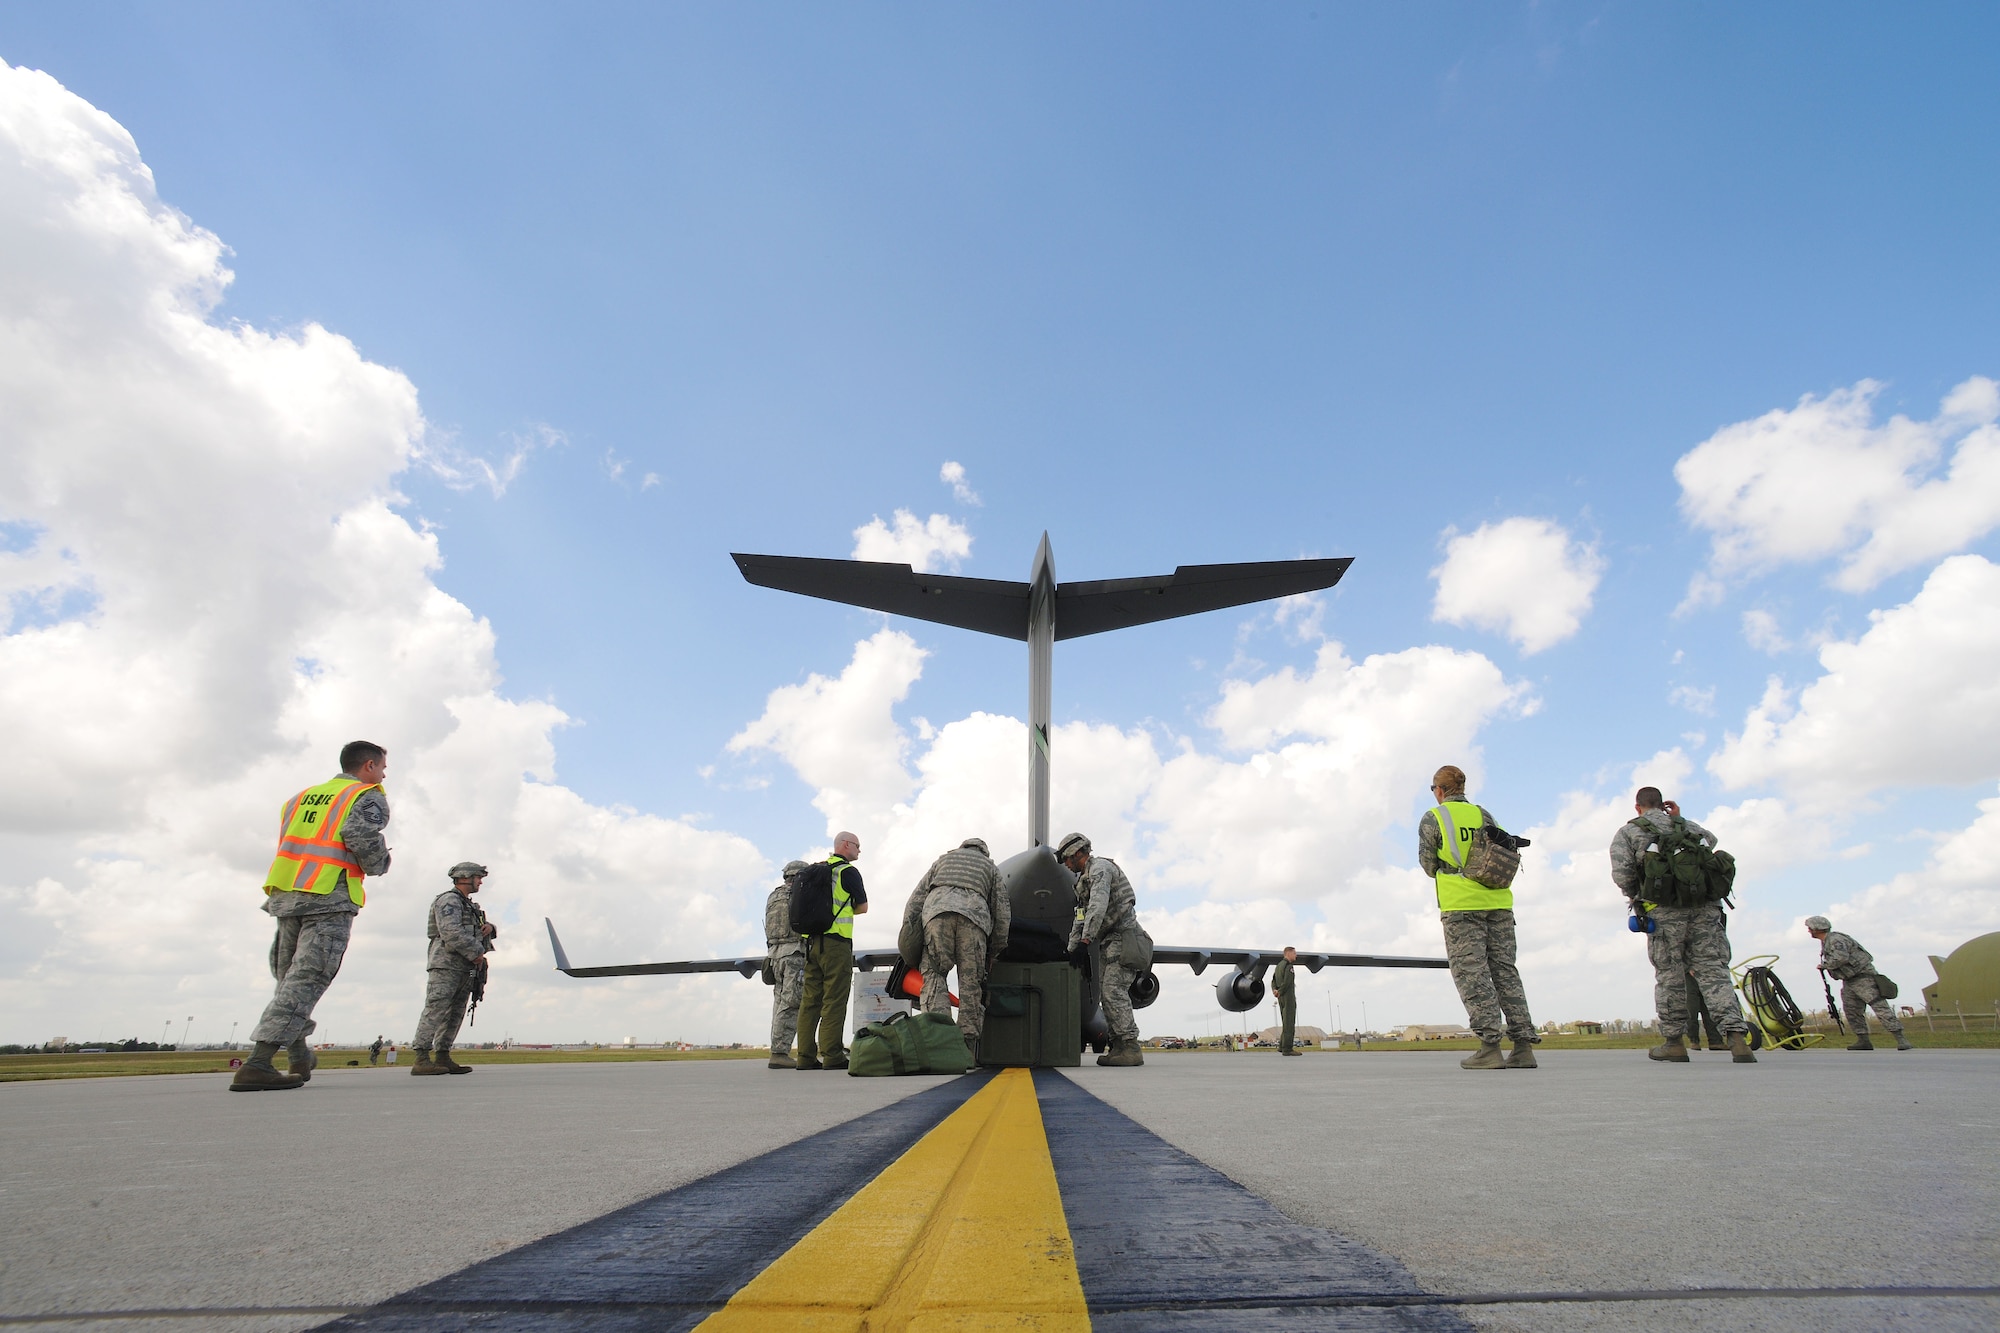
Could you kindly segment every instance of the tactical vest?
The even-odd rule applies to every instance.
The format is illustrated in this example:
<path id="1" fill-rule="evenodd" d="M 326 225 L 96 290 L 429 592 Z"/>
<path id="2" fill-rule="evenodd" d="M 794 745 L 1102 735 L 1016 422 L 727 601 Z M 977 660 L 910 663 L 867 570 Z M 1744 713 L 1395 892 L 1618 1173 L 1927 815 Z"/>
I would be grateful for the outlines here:
<path id="1" fill-rule="evenodd" d="M 1484 817 L 1478 805 L 1463 801 L 1447 801 L 1433 812 L 1440 832 L 1439 858 L 1441 864 L 1435 879 L 1438 907 L 1443 912 L 1509 909 L 1514 905 L 1511 889 L 1493 889 L 1444 868 L 1462 866 L 1471 847 L 1473 831 L 1484 826 Z"/>
<path id="2" fill-rule="evenodd" d="M 344 774 L 297 794 L 284 806 L 277 854 L 265 877 L 264 890 L 267 895 L 283 891 L 329 894 L 337 888 L 344 872 L 348 895 L 357 907 L 365 902 L 362 867 L 345 846 L 340 831 L 355 802 L 364 792 L 381 790 L 380 784 L 368 784 Z"/>
<path id="3" fill-rule="evenodd" d="M 855 905 L 845 889 L 843 871 L 851 863 L 836 855 L 828 858 L 832 876 L 832 888 L 833 922 L 826 934 L 841 936 L 852 942 L 854 930 Z"/>

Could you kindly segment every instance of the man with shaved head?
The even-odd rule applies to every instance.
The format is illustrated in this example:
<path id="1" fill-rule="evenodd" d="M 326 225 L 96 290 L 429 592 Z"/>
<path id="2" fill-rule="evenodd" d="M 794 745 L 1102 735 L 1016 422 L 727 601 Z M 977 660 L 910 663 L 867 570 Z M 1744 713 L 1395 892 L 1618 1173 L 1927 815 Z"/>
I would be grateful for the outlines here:
<path id="1" fill-rule="evenodd" d="M 798 1070 L 844 1070 L 848 1064 L 844 1032 L 853 968 L 854 917 L 869 910 L 861 874 L 854 864 L 860 854 L 860 840 L 851 832 L 843 831 L 835 835 L 833 851 L 824 864 L 831 881 L 832 923 L 824 932 L 802 934 L 805 962 L 798 1022 Z M 807 885 L 807 872 L 800 872 L 799 886 Z"/>

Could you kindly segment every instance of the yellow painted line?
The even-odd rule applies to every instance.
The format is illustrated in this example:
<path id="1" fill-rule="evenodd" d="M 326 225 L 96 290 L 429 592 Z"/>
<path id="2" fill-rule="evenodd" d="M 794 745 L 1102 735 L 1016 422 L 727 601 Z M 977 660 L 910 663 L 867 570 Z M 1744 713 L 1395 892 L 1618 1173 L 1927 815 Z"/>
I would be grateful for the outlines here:
<path id="1" fill-rule="evenodd" d="M 1090 1322 L 1032 1078 L 1026 1069 L 1005 1070 L 698 1326 L 712 1333 L 779 1328 L 825 1333 L 970 1333 L 974 1330 L 1087 1331 Z M 809 1167 L 797 1181 L 801 1190 L 813 1187 Z"/>

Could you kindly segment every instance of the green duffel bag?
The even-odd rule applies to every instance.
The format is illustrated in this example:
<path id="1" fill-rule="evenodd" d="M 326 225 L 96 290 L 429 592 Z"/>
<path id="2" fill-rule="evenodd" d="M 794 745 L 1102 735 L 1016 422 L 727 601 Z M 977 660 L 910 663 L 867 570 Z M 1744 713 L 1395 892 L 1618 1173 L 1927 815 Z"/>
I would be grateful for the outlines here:
<path id="1" fill-rule="evenodd" d="M 852 1076 L 865 1077 L 917 1074 L 963 1074 L 973 1067 L 970 1052 L 958 1027 L 948 1015 L 932 1013 L 896 1014 L 885 1021 L 866 1025 L 855 1036 L 850 1048 L 848 1073 Z"/>

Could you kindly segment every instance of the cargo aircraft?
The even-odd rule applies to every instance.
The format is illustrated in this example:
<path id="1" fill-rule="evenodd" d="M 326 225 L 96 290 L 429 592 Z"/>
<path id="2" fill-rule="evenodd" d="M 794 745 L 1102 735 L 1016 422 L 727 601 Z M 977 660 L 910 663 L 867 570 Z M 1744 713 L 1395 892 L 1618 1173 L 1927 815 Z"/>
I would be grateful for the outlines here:
<path id="1" fill-rule="evenodd" d="M 1027 583 L 932 574 L 898 563 L 742 554 L 732 556 L 745 579 L 752 584 L 1027 642 L 1029 660 L 1029 847 L 999 865 L 1011 901 L 1012 925 L 1003 959 L 1031 963 L 1064 960 L 1075 907 L 1074 875 L 1056 859 L 1050 840 L 1050 742 L 1053 642 L 1320 590 L 1336 585 L 1352 558 L 1180 566 L 1170 575 L 1061 584 L 1056 579 L 1050 541 L 1043 533 Z M 1282 950 L 1155 946 L 1153 964 L 1186 965 L 1198 976 L 1213 963 L 1228 967 L 1216 983 L 1220 1008 L 1233 1013 L 1252 1011 L 1266 996 L 1265 972 L 1281 959 Z M 765 955 L 590 967 L 572 966 L 551 922 L 546 921 L 558 970 L 577 978 L 737 971 L 746 979 L 762 972 Z M 1314 974 L 1326 967 L 1447 968 L 1445 959 L 1300 951 L 1297 962 Z M 892 949 L 855 951 L 855 967 L 864 973 L 886 968 L 885 993 L 915 996 L 917 962 Z M 1101 1052 L 1109 1031 L 1097 999 L 1095 947 L 1082 958 L 1084 1042 Z M 1132 983 L 1133 1006 L 1149 1006 L 1159 995 L 1158 977 L 1149 970 Z"/>

